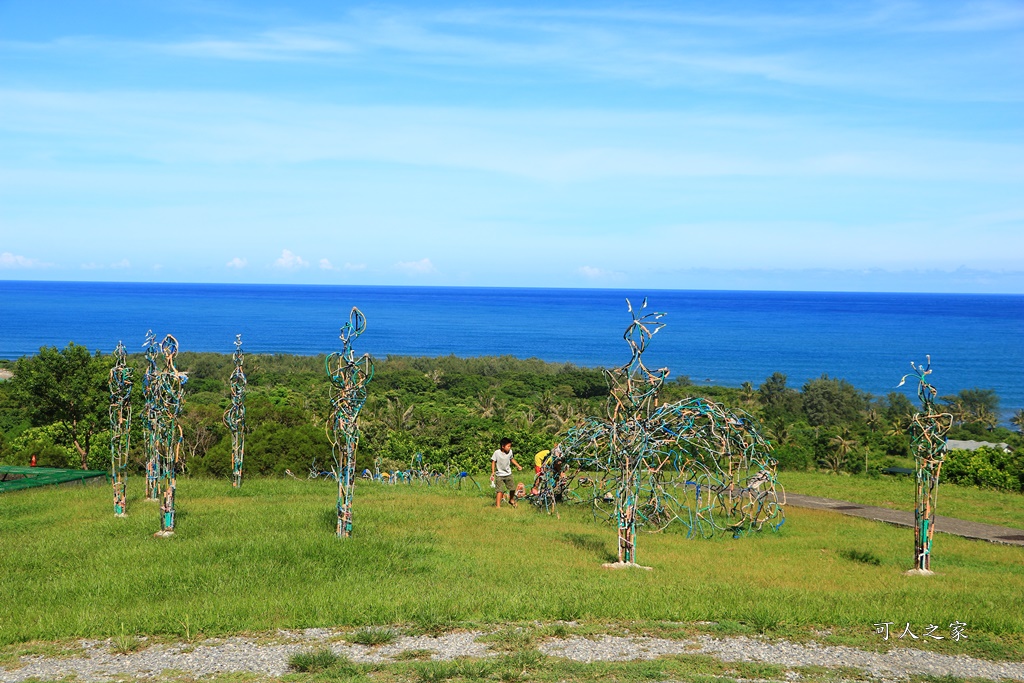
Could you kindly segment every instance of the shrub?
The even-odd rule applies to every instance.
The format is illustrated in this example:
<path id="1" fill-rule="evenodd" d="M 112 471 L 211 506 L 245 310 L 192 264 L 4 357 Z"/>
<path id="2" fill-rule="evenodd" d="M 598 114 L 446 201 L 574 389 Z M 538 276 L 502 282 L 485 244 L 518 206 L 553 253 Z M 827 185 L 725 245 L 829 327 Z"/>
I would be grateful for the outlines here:
<path id="1" fill-rule="evenodd" d="M 947 455 L 942 472 L 943 479 L 954 484 L 996 489 L 1006 491 L 1024 491 L 1024 456 L 1004 452 L 998 448 L 982 447 L 974 451 L 954 450 Z"/>

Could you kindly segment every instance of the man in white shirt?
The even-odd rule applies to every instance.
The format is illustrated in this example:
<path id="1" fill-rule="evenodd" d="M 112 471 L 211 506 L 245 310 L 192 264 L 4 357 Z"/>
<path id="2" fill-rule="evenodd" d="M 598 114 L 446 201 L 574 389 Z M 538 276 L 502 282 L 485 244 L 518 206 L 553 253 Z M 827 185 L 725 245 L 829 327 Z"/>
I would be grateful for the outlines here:
<path id="1" fill-rule="evenodd" d="M 505 438 L 501 441 L 499 450 L 495 451 L 491 458 L 492 468 L 491 481 L 497 487 L 496 508 L 500 508 L 503 496 L 507 491 L 509 502 L 514 509 L 517 505 L 515 494 L 515 483 L 511 473 L 512 464 L 519 470 L 523 469 L 516 461 L 512 453 L 512 440 Z"/>

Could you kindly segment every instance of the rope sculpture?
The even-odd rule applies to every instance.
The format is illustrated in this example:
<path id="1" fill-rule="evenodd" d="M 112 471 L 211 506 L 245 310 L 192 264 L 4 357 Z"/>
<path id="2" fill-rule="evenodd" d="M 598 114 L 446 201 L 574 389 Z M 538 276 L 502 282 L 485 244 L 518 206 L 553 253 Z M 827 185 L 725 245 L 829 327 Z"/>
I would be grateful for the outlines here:
<path id="1" fill-rule="evenodd" d="M 768 527 L 777 531 L 784 522 L 784 494 L 776 479 L 776 462 L 770 455 L 771 446 L 758 432 L 752 417 L 699 397 L 657 406 L 657 393 L 668 374 L 667 368 L 651 372 L 643 365 L 642 354 L 649 340 L 662 326 L 659 313 L 639 316 L 630 305 L 633 321 L 624 336 L 633 353 L 629 363 L 608 373 L 611 389 L 607 420 L 591 418 L 570 429 L 566 437 L 543 462 L 533 501 L 551 514 L 558 502 L 589 503 L 597 520 L 615 522 L 618 528 L 618 555 L 620 564 L 635 564 L 636 528 L 656 533 L 674 525 L 684 527 L 688 536 L 709 537 L 722 530 L 736 536 Z"/>
<path id="2" fill-rule="evenodd" d="M 624 339 L 630 347 L 632 354 L 630 361 L 621 367 L 606 371 L 610 389 L 607 411 L 609 419 L 608 443 L 611 462 L 618 471 L 615 499 L 615 516 L 618 527 L 618 559 L 620 563 L 635 564 L 635 541 L 639 486 L 639 470 L 650 458 L 653 434 L 650 420 L 652 408 L 656 405 L 658 392 L 669 374 L 668 367 L 651 372 L 642 362 L 642 355 L 649 341 L 664 325 L 660 320 L 662 313 L 648 313 L 638 318 L 627 299 L 627 304 L 633 320 L 624 333 Z M 645 298 L 639 310 L 647 308 Z"/>
<path id="3" fill-rule="evenodd" d="M 927 381 L 927 375 L 931 374 L 930 356 L 926 356 L 926 364 L 922 366 L 911 363 L 913 372 L 903 376 L 898 386 L 902 386 L 908 377 L 915 376 L 918 380 L 918 396 L 922 403 L 922 411 L 913 416 L 909 429 L 916 468 L 915 525 L 915 567 L 913 571 L 917 573 L 931 573 L 930 562 L 936 510 L 938 484 L 946 446 L 946 434 L 952 426 L 953 418 L 952 414 L 939 412 L 934 402 L 938 390 Z"/>
<path id="4" fill-rule="evenodd" d="M 132 387 L 132 368 L 127 365 L 127 354 L 123 343 L 119 342 L 114 352 L 115 362 L 109 373 L 108 384 L 110 395 L 109 416 L 111 464 L 111 479 L 113 486 L 113 503 L 115 516 L 122 517 L 126 516 L 126 488 L 132 413 L 130 398 Z"/>
<path id="5" fill-rule="evenodd" d="M 374 375 L 374 365 L 368 353 L 356 359 L 352 347 L 353 340 L 364 332 L 366 325 L 365 317 L 358 308 L 353 307 L 349 319 L 341 329 L 340 338 L 343 343 L 343 351 L 330 354 L 325 361 L 326 370 L 331 382 L 331 402 L 332 416 L 328 426 L 328 437 L 331 442 L 335 463 L 335 474 L 338 480 L 337 525 L 336 533 L 340 537 L 350 537 L 352 529 L 352 511 L 356 466 L 356 453 L 359 437 L 358 416 L 367 398 L 367 385 Z"/>
<path id="6" fill-rule="evenodd" d="M 238 334 L 234 343 L 236 348 L 233 354 L 234 369 L 230 377 L 231 387 L 231 404 L 224 414 L 223 419 L 231 434 L 232 442 L 232 482 L 234 488 L 241 487 L 244 455 L 245 421 L 245 406 L 246 378 L 243 370 L 242 335 Z"/>
<path id="7" fill-rule="evenodd" d="M 156 448 L 157 430 L 157 422 L 159 411 L 155 393 L 158 385 L 158 375 L 157 362 L 159 355 L 159 348 L 153 330 L 147 330 L 144 346 L 145 350 L 146 368 L 143 379 L 144 406 L 145 420 L 143 424 L 144 434 L 144 450 L 146 465 L 146 476 L 145 499 L 155 501 L 158 497 L 158 482 L 160 478 L 159 461 Z"/>
<path id="8" fill-rule="evenodd" d="M 175 531 L 175 517 L 176 466 L 178 462 L 183 435 L 179 419 L 187 376 L 175 368 L 175 357 L 178 351 L 178 341 L 171 335 L 167 335 L 159 346 L 164 362 L 163 369 L 157 374 L 154 393 L 154 401 L 157 413 L 155 446 L 160 476 L 157 482 L 157 491 L 160 504 L 160 520 L 161 528 L 156 536 L 171 536 Z"/>

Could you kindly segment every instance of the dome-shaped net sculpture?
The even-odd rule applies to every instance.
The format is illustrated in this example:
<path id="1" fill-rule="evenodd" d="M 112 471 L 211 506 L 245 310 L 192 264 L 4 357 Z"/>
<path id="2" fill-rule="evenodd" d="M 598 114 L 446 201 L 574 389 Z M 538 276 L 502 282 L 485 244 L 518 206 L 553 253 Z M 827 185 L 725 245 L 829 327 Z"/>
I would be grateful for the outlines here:
<path id="1" fill-rule="evenodd" d="M 559 502 L 589 504 L 596 519 L 619 524 L 619 562 L 635 565 L 635 530 L 656 532 L 679 526 L 690 536 L 708 537 L 722 531 L 738 535 L 763 528 L 778 530 L 784 522 L 784 493 L 776 479 L 776 461 L 770 456 L 771 446 L 759 433 L 752 417 L 700 397 L 658 406 L 657 394 L 669 370 L 649 371 L 642 363 L 642 354 L 652 336 L 663 326 L 656 312 L 640 316 L 630 307 L 633 319 L 624 336 L 634 355 L 629 363 L 608 373 L 611 388 L 607 420 L 590 418 L 572 429 L 542 464 L 533 501 L 550 512 Z"/>

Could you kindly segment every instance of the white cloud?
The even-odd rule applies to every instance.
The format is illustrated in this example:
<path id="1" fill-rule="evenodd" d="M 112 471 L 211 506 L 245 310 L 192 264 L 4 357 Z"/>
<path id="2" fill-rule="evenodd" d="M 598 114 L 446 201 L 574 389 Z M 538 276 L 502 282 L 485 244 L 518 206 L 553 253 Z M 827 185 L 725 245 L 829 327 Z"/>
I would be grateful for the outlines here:
<path id="1" fill-rule="evenodd" d="M 161 48 L 171 53 L 195 57 L 247 61 L 291 61 L 314 56 L 346 54 L 354 52 L 354 47 L 347 42 L 325 35 L 318 35 L 316 29 L 312 31 L 294 30 L 268 31 L 244 40 L 211 39 L 165 45 Z"/>
<path id="2" fill-rule="evenodd" d="M 245 268 L 247 264 L 247 259 L 239 257 L 233 257 L 228 263 L 227 261 L 226 267 L 230 268 L 239 269 Z"/>
<path id="3" fill-rule="evenodd" d="M 320 269 L 325 270 L 338 270 L 331 263 L 328 258 L 322 258 L 319 262 Z"/>
<path id="4" fill-rule="evenodd" d="M 291 270 L 308 267 L 309 263 L 294 253 L 287 249 L 283 249 L 280 257 L 274 263 L 275 268 Z"/>
<path id="5" fill-rule="evenodd" d="M 617 280 L 624 277 L 624 273 L 613 271 L 609 271 L 588 265 L 584 265 L 577 269 L 577 272 L 585 278 L 593 280 Z"/>
<path id="6" fill-rule="evenodd" d="M 10 252 L 0 253 L 0 268 L 5 269 L 10 269 L 23 268 L 27 269 L 38 268 L 44 268 L 52 266 L 53 264 L 45 263 L 37 259 L 26 257 L 22 255 L 16 255 Z"/>
<path id="7" fill-rule="evenodd" d="M 346 271 L 362 271 L 366 270 L 367 265 L 363 263 L 355 264 L 346 262 L 343 267 Z"/>
<path id="8" fill-rule="evenodd" d="M 131 267 L 130 261 L 127 259 L 122 259 L 122 260 L 114 263 L 108 264 L 93 262 L 82 263 L 80 267 L 84 270 L 94 270 L 115 269 L 126 269 Z"/>
<path id="9" fill-rule="evenodd" d="M 397 262 L 394 267 L 408 275 L 415 276 L 429 275 L 438 272 L 432 263 L 429 258 L 425 258 L 418 261 L 404 262 Z"/>

